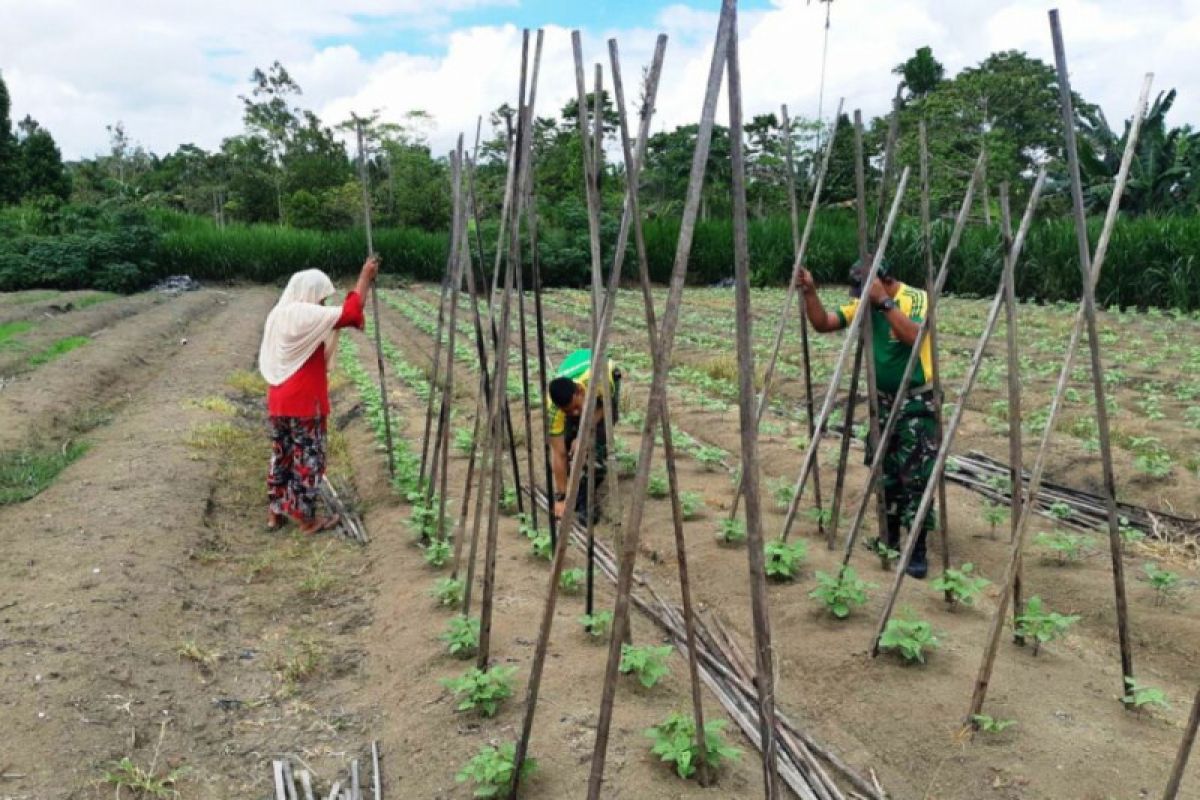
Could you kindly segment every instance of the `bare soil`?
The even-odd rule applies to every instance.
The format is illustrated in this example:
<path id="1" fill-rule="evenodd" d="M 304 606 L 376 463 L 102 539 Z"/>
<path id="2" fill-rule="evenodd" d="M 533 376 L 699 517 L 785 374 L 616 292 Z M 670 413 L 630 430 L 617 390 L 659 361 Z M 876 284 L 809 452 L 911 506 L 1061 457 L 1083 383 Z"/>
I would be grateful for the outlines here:
<path id="1" fill-rule="evenodd" d="M 467 798 L 453 775 L 481 745 L 515 739 L 549 572 L 508 517 L 500 525 L 492 662 L 516 665 L 515 695 L 491 721 L 454 711 L 455 701 L 440 683 L 471 666 L 446 655 L 438 637 L 451 617 L 428 594 L 440 572 L 426 566 L 405 525 L 408 508 L 387 484 L 385 464 L 351 387 L 335 380 L 334 478 L 352 487 L 373 538 L 365 549 L 329 536 L 266 533 L 261 483 L 266 457 L 262 400 L 242 371 L 252 370 L 262 322 L 276 292 L 258 289 L 197 292 L 169 300 L 132 298 L 135 315 L 110 319 L 88 345 L 29 373 L 0 392 L 1 450 L 41 437 L 85 436 L 92 448 L 37 498 L 0 509 L 0 701 L 0 798 L 101 798 L 115 793 L 102 774 L 123 757 L 161 774 L 181 768 L 176 787 L 182 798 L 270 797 L 270 760 L 286 754 L 311 766 L 323 787 L 379 739 L 388 798 Z M 795 535 L 808 541 L 808 563 L 797 582 L 770 587 L 771 616 L 782 706 L 813 735 L 862 770 L 872 768 L 895 798 L 1129 798 L 1158 796 L 1179 740 L 1200 659 L 1200 613 L 1188 564 L 1166 564 L 1193 585 L 1181 598 L 1160 607 L 1137 574 L 1148 553 L 1134 548 L 1127 556 L 1137 675 L 1169 696 L 1171 708 L 1136 714 L 1122 710 L 1108 555 L 1099 536 L 1081 564 L 1060 568 L 1028 554 L 1024 584 L 1056 610 L 1084 617 L 1065 640 L 1049 643 L 1037 657 L 1004 641 L 986 710 L 1018 725 L 968 744 L 957 739 L 995 595 L 989 591 L 976 607 L 950 611 L 926 583 L 906 580 L 900 607 L 931 621 L 943 645 L 920 667 L 865 653 L 890 576 L 864 551 L 854 557 L 860 575 L 878 584 L 867 607 L 842 623 L 823 616 L 809 597 L 815 570 L 832 570 L 840 554 L 827 551 L 805 516 Z M 556 798 L 584 795 L 606 648 L 582 633 L 582 597 L 563 596 L 558 608 L 531 748 L 540 765 L 522 796 Z M 675 654 L 668 679 L 650 691 L 621 679 L 603 796 L 628 798 L 761 797 L 756 753 L 730 726 L 729 739 L 746 752 L 707 790 L 680 780 L 650 752 L 642 730 L 689 704 L 685 662 Z M 729 476 L 684 457 L 678 464 L 684 489 L 703 493 L 708 510 L 687 527 L 696 601 L 720 615 L 747 645 L 751 635 L 745 549 L 718 546 L 713 533 L 734 494 Z M 991 537 L 977 495 L 951 486 L 949 515 L 954 562 L 971 561 L 994 580 L 1002 570 L 1008 532 Z M 639 567 L 667 595 L 676 590 L 668 503 L 648 500 Z M 737 411 L 712 412 L 675 402 L 675 427 L 736 454 Z M 762 438 L 765 477 L 794 479 L 802 422 L 785 418 L 781 432 Z M 382 328 L 411 364 L 428 365 L 430 339 L 398 312 L 385 308 Z M 408 441 L 418 448 L 425 404 L 392 373 L 391 398 Z M 463 369 L 457 378 L 456 426 L 471 425 L 478 374 Z M 1004 457 L 1003 438 L 982 422 L 960 432 L 960 442 Z M 456 522 L 467 459 L 451 449 L 449 512 Z M 1076 486 L 1090 481 L 1077 457 L 1065 449 L 1052 477 Z M 70 421 L 101 407 L 105 421 L 86 434 L 72 433 Z M 844 507 L 852 509 L 864 478 L 857 449 Z M 634 641 L 658 644 L 658 630 L 635 616 Z M 627 408 L 645 406 L 645 386 L 629 381 Z M 364 365 L 375 364 L 370 340 L 353 333 Z M 700 363 L 706 355 L 682 344 L 679 363 Z M 601 578 L 596 607 L 611 608 L 613 594 Z M 765 496 L 769 536 L 783 519 Z M 617 434 L 633 448 L 639 429 L 622 423 Z M 1200 776 L 1191 772 L 1182 796 L 1200 795 Z M 832 438 L 820 457 L 831 486 Z M 1159 484 L 1146 492 L 1190 503 Z M 706 691 L 708 717 L 724 716 Z"/>

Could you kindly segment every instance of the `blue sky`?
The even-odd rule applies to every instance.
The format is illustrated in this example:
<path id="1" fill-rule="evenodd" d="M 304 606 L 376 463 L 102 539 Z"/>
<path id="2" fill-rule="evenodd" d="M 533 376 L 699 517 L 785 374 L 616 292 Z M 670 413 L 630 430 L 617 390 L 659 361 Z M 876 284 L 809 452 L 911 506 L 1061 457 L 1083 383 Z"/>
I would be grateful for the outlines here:
<path id="1" fill-rule="evenodd" d="M 447 151 L 460 131 L 473 131 L 476 118 L 515 98 L 522 27 L 546 29 L 539 113 L 559 108 L 574 94 L 570 33 L 580 28 L 587 62 L 608 65 L 605 39 L 618 38 L 627 82 L 649 58 L 657 32 L 670 36 L 655 130 L 696 121 L 720 0 L 202 0 L 122 0 L 117 14 L 113 0 L 0 0 L 0 66 L 12 97 L 14 119 L 30 114 L 51 130 L 68 158 L 92 155 L 107 148 L 106 126 L 121 120 L 132 139 L 161 154 L 188 142 L 211 148 L 242 129 L 240 100 L 252 69 L 281 60 L 305 90 L 300 102 L 330 123 L 374 110 L 397 122 L 415 108 L 434 118 L 426 133 L 434 150 Z M 927 44 L 952 74 L 998 50 L 1017 49 L 1052 63 L 1046 11 L 1053 4 L 1061 9 L 1074 88 L 1100 106 L 1114 123 L 1129 116 L 1145 71 L 1156 72 L 1155 91 L 1177 87 L 1180 93 L 1170 121 L 1200 123 L 1200 0 L 837 0 L 833 0 L 824 112 L 828 115 L 840 97 L 869 116 L 886 112 L 895 87 L 893 67 Z M 817 116 L 825 7 L 814 0 L 742 0 L 739 24 L 746 114 L 772 112 L 786 102 L 795 117 Z"/>

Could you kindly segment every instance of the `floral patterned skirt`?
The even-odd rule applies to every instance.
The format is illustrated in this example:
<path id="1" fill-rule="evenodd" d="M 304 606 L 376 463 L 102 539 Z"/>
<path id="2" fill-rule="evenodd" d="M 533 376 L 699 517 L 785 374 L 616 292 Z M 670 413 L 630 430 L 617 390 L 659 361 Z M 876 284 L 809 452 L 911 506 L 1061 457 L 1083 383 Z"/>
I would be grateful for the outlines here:
<path id="1" fill-rule="evenodd" d="M 320 481 L 325 471 L 326 455 L 326 421 L 324 417 L 297 417 L 271 416 L 269 420 L 272 450 L 267 482 L 270 509 L 273 514 L 287 515 L 301 522 L 310 522 L 315 518 Z"/>

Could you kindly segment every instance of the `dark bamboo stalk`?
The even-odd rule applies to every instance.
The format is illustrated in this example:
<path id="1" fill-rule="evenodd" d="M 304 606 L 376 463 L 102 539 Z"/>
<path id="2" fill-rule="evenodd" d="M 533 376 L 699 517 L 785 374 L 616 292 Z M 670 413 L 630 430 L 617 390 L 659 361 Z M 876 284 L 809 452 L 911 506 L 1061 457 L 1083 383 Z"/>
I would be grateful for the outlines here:
<path id="1" fill-rule="evenodd" d="M 1178 799 L 1183 776 L 1197 737 L 1197 731 L 1200 726 L 1200 690 L 1198 690 L 1193 702 L 1191 711 L 1179 749 L 1162 800 L 1174 800 Z"/>
<path id="2" fill-rule="evenodd" d="M 1014 270 L 1004 270 L 1004 281 L 1008 383 L 1008 401 L 1010 501 L 1010 543 L 1015 537 L 1023 500 L 1023 459 L 1022 420 L 1019 361 L 1016 318 L 1017 309 L 1016 304 Z M 1006 265 L 1012 257 L 1013 239 L 1007 182 L 1002 182 L 999 187 L 999 198 L 1001 218 L 1001 230 Z M 1019 562 L 1014 573 L 1013 590 L 1014 640 L 1019 644 L 1024 644 L 1024 637 L 1015 632 L 1019 630 L 1016 618 L 1023 606 L 1021 566 Z"/>

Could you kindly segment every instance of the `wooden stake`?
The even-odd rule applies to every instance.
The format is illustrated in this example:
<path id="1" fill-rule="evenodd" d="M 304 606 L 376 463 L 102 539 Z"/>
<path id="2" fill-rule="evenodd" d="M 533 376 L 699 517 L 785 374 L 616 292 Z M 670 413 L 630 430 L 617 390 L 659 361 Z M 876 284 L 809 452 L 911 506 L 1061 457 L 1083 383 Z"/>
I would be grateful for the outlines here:
<path id="1" fill-rule="evenodd" d="M 1015 269 L 1004 271 L 1004 286 L 1006 321 L 1008 388 L 1008 408 L 1010 479 L 1010 545 L 1015 536 L 1023 501 L 1023 445 L 1020 376 L 1016 322 Z M 1013 239 L 1007 182 L 1001 182 L 999 189 L 999 198 L 1001 217 L 1001 232 L 1006 264 L 1012 259 Z M 1023 607 L 1021 565 L 1018 561 L 1013 582 L 1013 595 L 1014 633 L 1017 629 L 1016 618 Z M 1014 638 L 1018 644 L 1024 644 L 1024 637 L 1015 633 Z"/>
<path id="2" fill-rule="evenodd" d="M 920 531 L 931 507 L 938 480 L 943 473 L 955 435 L 966 408 L 966 401 L 983 359 L 987 342 L 996 323 L 1003 296 L 1003 283 L 1001 283 L 970 367 L 965 378 L 963 391 L 958 395 L 954 414 L 941 442 L 930 477 L 910 526 L 911 532 Z M 895 568 L 895 578 L 872 641 L 871 652 L 873 657 L 879 654 L 879 641 L 896 603 L 901 586 L 918 537 L 910 533 Z M 1005 264 L 1005 269 L 1012 269 L 1022 249 L 1044 181 L 1045 169 L 1039 172 L 1010 260 Z"/>
<path id="3" fill-rule="evenodd" d="M 642 112 L 638 134 L 636 155 L 632 152 L 622 78 L 615 38 L 609 40 L 611 68 L 628 189 L 627 198 L 628 214 L 623 216 L 623 223 L 618 236 L 617 249 L 622 250 L 627 246 L 630 221 L 633 229 L 652 365 L 658 365 L 658 328 L 651 289 L 648 260 L 642 226 L 638 195 L 641 165 L 645 157 L 653 108 L 667 40 L 666 35 L 659 35 L 643 94 L 646 99 Z M 695 619 L 692 604 L 682 507 L 680 503 L 674 448 L 668 409 L 664 406 L 662 420 L 664 456 L 670 494 L 690 680 L 692 693 L 693 716 L 698 752 L 704 752 L 704 718 L 696 651 Z M 701 785 L 706 787 L 710 781 L 707 762 L 702 759 L 697 766 Z"/>
<path id="4" fill-rule="evenodd" d="M 445 309 L 450 283 L 450 274 L 455 253 L 452 248 L 446 267 L 446 271 L 443 276 L 440 293 L 437 320 L 434 339 L 432 367 L 428 385 L 429 389 L 422 442 L 422 455 L 419 469 L 418 486 L 428 487 L 432 482 L 426 485 L 426 480 L 432 428 L 433 413 L 438 386 L 441 361 L 441 347 L 445 318 Z M 428 506 L 428 491 L 425 501 Z"/>
<path id="5" fill-rule="evenodd" d="M 380 751 L 378 741 L 374 740 L 371 745 L 372 757 L 372 772 L 373 794 L 373 800 L 382 800 L 382 780 L 380 762 Z"/>
<path id="6" fill-rule="evenodd" d="M 739 368 L 739 401 L 748 560 L 755 642 L 760 729 L 765 797 L 774 800 L 779 796 L 776 734 L 773 654 L 766 594 L 757 446 L 757 422 L 755 410 L 754 365 L 749 276 L 749 246 L 747 220 L 741 82 L 735 7 L 733 27 L 728 46 L 729 135 L 731 151 L 734 258 L 736 289 L 736 338 Z"/>
<path id="7" fill-rule="evenodd" d="M 1178 798 L 1183 776 L 1197 737 L 1197 731 L 1200 726 L 1200 690 L 1198 690 L 1193 702 L 1191 711 L 1166 789 L 1163 796 L 1163 800 L 1174 800 Z"/>
<path id="8" fill-rule="evenodd" d="M 375 344 L 383 413 L 389 472 L 389 477 L 395 478 L 395 459 L 391 427 L 390 401 L 387 393 L 385 371 L 382 349 L 382 337 L 377 288 L 373 280 L 371 287 L 372 311 L 375 321 Z M 369 183 L 366 161 L 365 137 L 362 119 L 355 117 L 358 149 L 360 181 L 362 189 L 364 208 L 364 224 L 367 243 L 368 257 L 375 257 L 373 241 L 370 210 Z"/>
<path id="9" fill-rule="evenodd" d="M 1103 367 L 1096 316 L 1094 283 L 1091 278 L 1090 252 L 1076 140 L 1074 112 L 1064 46 L 1057 8 L 1051 9 L 1049 15 L 1059 86 L 1075 225 L 1079 252 L 1079 262 L 1083 287 L 1083 311 L 1087 329 L 1096 418 L 1108 516 L 1109 540 L 1113 574 L 1120 656 L 1123 676 L 1122 697 L 1127 692 L 1127 682 L 1133 678 L 1132 645 L 1130 639 L 1119 518 L 1116 503 L 1116 493 Z"/>
<path id="10" fill-rule="evenodd" d="M 931 286 L 935 278 L 931 233 L 929 153 L 925 120 L 921 118 L 918 126 L 920 158 L 921 203 L 920 208 L 923 254 L 926 266 L 926 285 Z M 940 445 L 944 427 L 944 392 L 942 383 L 939 344 L 935 319 L 930 315 L 929 336 L 934 374 L 936 443 Z M 946 483 L 944 476 L 938 482 L 937 521 L 942 559 L 943 575 L 950 567 L 950 558 L 948 526 L 948 505 L 946 497 Z M 944 595 L 947 602 L 951 602 L 952 594 L 948 589 Z"/>
<path id="11" fill-rule="evenodd" d="M 787 135 L 785 150 L 790 217 L 792 229 L 794 260 L 770 355 L 764 372 L 763 383 L 756 413 L 756 424 L 761 426 L 761 421 L 769 402 L 768 398 L 791 307 L 796 298 L 796 280 L 804 261 L 831 156 L 836 130 L 831 134 L 818 171 L 810 205 L 806 219 L 803 236 L 799 235 L 790 125 L 786 103 L 781 108 L 782 126 Z M 808 324 L 805 304 L 801 298 L 799 302 L 799 312 L 807 417 L 810 438 L 817 434 L 813 425 L 814 409 Z M 818 467 L 814 472 L 814 503 L 819 512 L 822 507 Z M 741 477 L 728 518 L 736 518 L 742 492 Z M 835 120 L 841 115 L 843 100 L 839 99 Z M 818 518 L 818 531 L 824 536 L 824 522 Z"/>
<path id="12" fill-rule="evenodd" d="M 850 349 L 858 340 L 864 315 L 856 314 L 850 324 L 826 391 L 821 410 L 815 423 L 817 430 L 824 430 L 834 403 Z M 875 279 L 897 217 L 909 175 L 909 169 L 905 167 L 898 183 L 898 189 L 868 272 L 864 279 L 865 286 Z M 818 439 L 814 438 L 808 445 L 785 518 L 782 537 L 786 538 L 794 521 L 807 477 L 816 459 Z"/>

